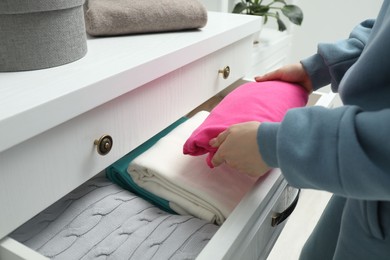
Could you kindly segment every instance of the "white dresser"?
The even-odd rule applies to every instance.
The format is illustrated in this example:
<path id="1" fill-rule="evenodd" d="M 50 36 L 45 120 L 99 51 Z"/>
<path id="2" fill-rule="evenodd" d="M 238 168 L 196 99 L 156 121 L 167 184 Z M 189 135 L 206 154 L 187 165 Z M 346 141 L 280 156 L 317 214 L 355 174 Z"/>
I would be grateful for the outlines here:
<path id="1" fill-rule="evenodd" d="M 257 31 L 260 17 L 210 12 L 207 26 L 199 30 L 131 36 L 88 39 L 88 54 L 80 60 L 63 66 L 42 70 L 12 73 L 0 73 L 0 243 L 0 259 L 46 259 L 37 253 L 7 236 L 12 231 L 69 192 L 95 175 L 164 128 L 231 84 L 244 76 L 250 65 L 252 34 Z M 293 198 L 278 170 L 274 170 L 266 179 L 258 182 L 242 201 L 202 252 L 198 259 L 255 259 L 266 257 L 284 224 L 271 227 L 271 218 L 280 207 L 286 208 Z M 113 139 L 112 150 L 104 157 L 98 153 L 94 141 L 108 133 Z M 333 99 L 329 94 L 314 95 L 313 101 L 328 106 Z M 230 74 L 225 79 L 222 72 L 226 66 L 230 66 Z"/>

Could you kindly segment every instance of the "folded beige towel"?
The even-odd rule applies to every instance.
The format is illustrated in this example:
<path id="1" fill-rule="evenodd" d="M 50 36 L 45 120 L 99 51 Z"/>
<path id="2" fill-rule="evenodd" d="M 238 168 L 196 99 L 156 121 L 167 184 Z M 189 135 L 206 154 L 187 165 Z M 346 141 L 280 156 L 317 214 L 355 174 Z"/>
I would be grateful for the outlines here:
<path id="1" fill-rule="evenodd" d="M 198 0 L 160 0 L 156 1 L 148 0 L 88 0 L 85 4 L 85 17 L 86 29 L 88 33 L 93 36 L 102 36 L 132 34 L 171 31 L 200 28 L 205 26 L 207 22 L 207 12 L 204 6 Z"/>

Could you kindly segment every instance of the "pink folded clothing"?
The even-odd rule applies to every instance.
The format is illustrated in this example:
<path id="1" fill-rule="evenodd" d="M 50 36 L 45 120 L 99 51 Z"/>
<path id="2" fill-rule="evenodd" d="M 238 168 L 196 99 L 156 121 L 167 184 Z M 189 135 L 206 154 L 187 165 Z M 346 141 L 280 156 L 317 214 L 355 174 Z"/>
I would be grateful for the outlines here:
<path id="1" fill-rule="evenodd" d="M 205 120 L 192 134 L 185 143 L 183 149 L 183 153 L 196 156 L 208 153 L 207 164 L 213 169 L 211 161 L 217 149 L 210 146 L 209 141 L 230 126 L 234 124 L 251 121 L 266 122 L 280 122 L 288 110 L 292 108 L 301 107 L 305 106 L 308 100 L 308 94 L 301 86 L 290 83 L 278 81 L 268 81 L 266 82 L 252 82 L 244 84 L 240 86 L 230 93 L 213 109 Z"/>

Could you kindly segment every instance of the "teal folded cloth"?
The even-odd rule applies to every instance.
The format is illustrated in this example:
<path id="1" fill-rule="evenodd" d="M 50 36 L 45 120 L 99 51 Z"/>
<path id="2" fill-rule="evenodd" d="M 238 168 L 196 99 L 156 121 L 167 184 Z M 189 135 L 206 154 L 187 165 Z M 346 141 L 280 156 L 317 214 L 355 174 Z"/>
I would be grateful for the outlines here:
<path id="1" fill-rule="evenodd" d="M 133 192 L 169 213 L 177 213 L 171 209 L 168 201 L 138 186 L 133 180 L 129 174 L 127 170 L 130 163 L 137 157 L 146 151 L 162 138 L 168 134 L 174 129 L 188 119 L 187 117 L 182 117 L 160 132 L 142 144 L 120 159 L 111 165 L 106 169 L 106 177 L 113 182 L 125 189 Z"/>

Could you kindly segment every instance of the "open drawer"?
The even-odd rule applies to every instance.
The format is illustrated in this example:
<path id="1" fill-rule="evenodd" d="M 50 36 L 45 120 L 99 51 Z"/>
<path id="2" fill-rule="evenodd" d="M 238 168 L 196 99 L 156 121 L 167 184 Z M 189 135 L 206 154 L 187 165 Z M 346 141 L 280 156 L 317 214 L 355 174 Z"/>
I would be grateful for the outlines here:
<path id="1" fill-rule="evenodd" d="M 279 169 L 274 169 L 265 178 L 261 178 L 249 192 L 244 197 L 235 209 L 202 251 L 197 259 L 266 259 L 281 231 L 285 223 L 284 221 L 293 210 L 298 198 L 299 192 L 296 188 L 290 187 L 284 179 Z M 46 259 L 46 258 L 28 247 L 9 237 L 0 240 L 0 259 Z M 332 107 L 336 95 L 333 93 L 324 93 L 316 92 L 311 95 L 308 105 L 319 105 L 328 107 Z"/>

